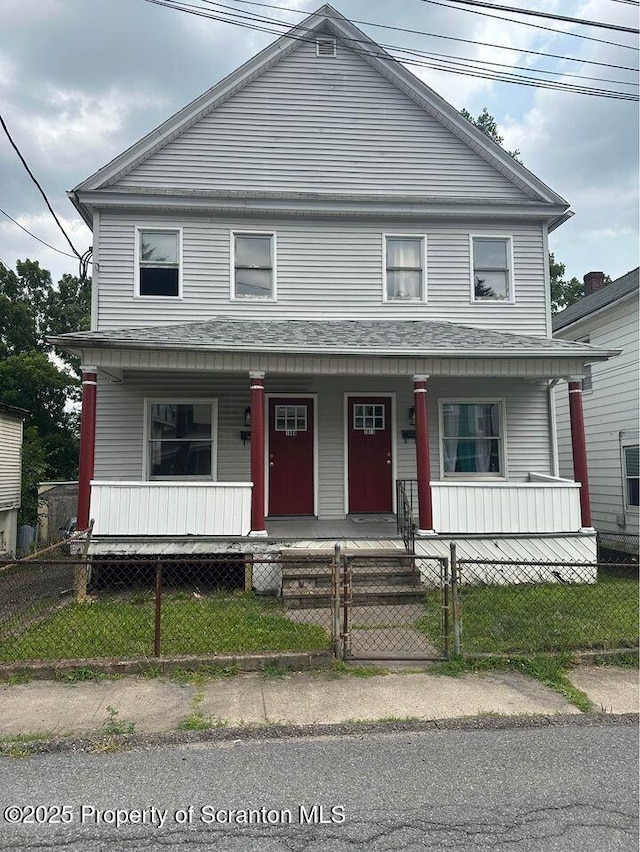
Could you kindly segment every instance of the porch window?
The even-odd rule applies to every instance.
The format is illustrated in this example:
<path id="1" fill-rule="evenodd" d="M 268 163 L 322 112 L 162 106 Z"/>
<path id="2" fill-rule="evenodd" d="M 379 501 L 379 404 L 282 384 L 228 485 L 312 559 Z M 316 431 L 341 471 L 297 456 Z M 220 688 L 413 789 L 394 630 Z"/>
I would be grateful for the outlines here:
<path id="1" fill-rule="evenodd" d="M 234 233 L 232 237 L 232 299 L 252 299 L 275 300 L 275 234 L 257 233 Z"/>
<path id="2" fill-rule="evenodd" d="M 421 236 L 385 236 L 385 283 L 384 300 L 389 301 L 423 301 L 425 296 L 425 288 L 424 284 L 425 274 L 424 264 L 425 248 L 425 238 Z"/>
<path id="3" fill-rule="evenodd" d="M 479 402 L 469 403 L 447 402 L 441 405 L 441 423 L 443 470 L 445 475 L 468 474 L 501 476 L 503 471 L 503 439 L 501 421 L 501 406 L 499 402 Z"/>
<path id="4" fill-rule="evenodd" d="M 166 297 L 179 297 L 181 293 L 180 270 L 180 232 L 176 230 L 140 229 L 138 233 L 137 276 L 137 295 L 141 296 Z"/>
<path id="5" fill-rule="evenodd" d="M 511 239 L 506 237 L 475 236 L 471 238 L 473 263 L 472 276 L 472 301 L 497 301 L 508 302 L 513 301 L 512 264 L 511 255 Z"/>
<path id="6" fill-rule="evenodd" d="M 639 472 L 639 445 L 623 446 L 624 457 L 623 461 L 625 485 L 625 505 L 628 507 L 639 507 L 640 503 Z"/>
<path id="7" fill-rule="evenodd" d="M 211 401 L 176 402 L 170 401 L 151 401 L 148 408 L 148 476 L 150 480 L 183 479 L 213 479 L 215 472 L 214 468 L 215 404 Z"/>

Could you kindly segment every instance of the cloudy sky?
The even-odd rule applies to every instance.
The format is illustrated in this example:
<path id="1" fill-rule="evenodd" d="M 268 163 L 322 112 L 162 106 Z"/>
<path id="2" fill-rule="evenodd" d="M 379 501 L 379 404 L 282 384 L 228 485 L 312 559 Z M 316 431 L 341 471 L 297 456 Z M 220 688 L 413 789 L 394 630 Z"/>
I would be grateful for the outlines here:
<path id="1" fill-rule="evenodd" d="M 498 82 L 474 75 L 480 62 L 503 63 L 502 73 L 516 66 L 530 77 L 637 94 L 637 60 L 638 37 L 624 32 L 498 12 L 465 11 L 456 0 L 395 0 L 335 0 L 333 5 L 382 45 L 454 56 L 473 64 L 474 73 L 451 73 L 418 66 L 407 66 L 459 109 L 465 107 L 476 116 L 485 105 L 496 118 L 508 150 L 519 149 L 523 163 L 571 203 L 575 217 L 553 234 L 551 248 L 572 277 L 600 268 L 615 278 L 638 265 L 638 102 Z M 0 108 L 9 129 L 80 253 L 91 244 L 91 233 L 78 218 L 65 193 L 270 42 L 276 35 L 189 14 L 143 0 L 0 0 Z M 77 262 L 42 245 L 10 221 L 6 214 L 58 250 L 70 250 L 4 134 L 0 131 L 0 234 L 0 260 L 9 266 L 26 257 L 39 260 L 57 279 L 65 272 L 77 273 Z M 633 0 L 501 0 L 504 5 L 638 28 L 638 4 Z M 207 0 L 185 0 L 213 15 L 256 15 L 292 24 L 320 6 L 319 0 L 264 0 L 272 5 L 225 0 L 226 6 Z M 526 21 L 549 29 L 509 22 L 504 17 Z M 421 36 L 388 27 L 421 30 Z M 264 26 L 282 32 L 272 22 Z"/>

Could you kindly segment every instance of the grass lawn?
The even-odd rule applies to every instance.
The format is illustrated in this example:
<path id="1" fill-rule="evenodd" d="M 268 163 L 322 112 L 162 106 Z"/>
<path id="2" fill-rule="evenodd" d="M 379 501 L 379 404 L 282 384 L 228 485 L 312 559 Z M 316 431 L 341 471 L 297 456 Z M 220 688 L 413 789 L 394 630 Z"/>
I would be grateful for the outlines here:
<path id="1" fill-rule="evenodd" d="M 463 653 L 497 653 L 551 651 L 578 649 L 635 647 L 638 643 L 639 626 L 638 579 L 601 575 L 597 583 L 569 586 L 560 584 L 462 587 L 460 597 Z M 431 637 L 438 638 L 440 627 L 438 601 L 428 598 L 427 612 L 417 625 Z"/>
<path id="2" fill-rule="evenodd" d="M 279 602 L 272 599 L 261 599 L 249 594 L 214 594 L 198 598 L 182 593 L 164 595 L 162 608 L 161 651 L 163 656 L 195 654 L 326 649 L 330 641 L 326 631 L 315 625 L 298 624 L 286 618 Z M 135 657 L 152 655 L 154 636 L 154 606 L 152 597 L 134 595 L 124 599 L 110 599 L 81 605 L 72 604 L 26 630 L 19 638 L 0 643 L 0 660 L 9 661 L 32 659 L 65 659 L 103 657 Z"/>

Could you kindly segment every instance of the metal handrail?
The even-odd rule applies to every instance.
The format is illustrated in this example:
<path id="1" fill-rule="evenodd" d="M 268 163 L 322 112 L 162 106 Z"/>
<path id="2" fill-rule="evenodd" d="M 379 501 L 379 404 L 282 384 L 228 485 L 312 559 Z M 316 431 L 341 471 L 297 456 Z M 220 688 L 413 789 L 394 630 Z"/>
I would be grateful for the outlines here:
<path id="1" fill-rule="evenodd" d="M 414 555 L 415 553 L 415 534 L 416 526 L 415 513 L 418 507 L 417 494 L 417 479 L 396 479 L 397 515 L 397 531 L 402 536 L 405 547 L 408 553 Z"/>

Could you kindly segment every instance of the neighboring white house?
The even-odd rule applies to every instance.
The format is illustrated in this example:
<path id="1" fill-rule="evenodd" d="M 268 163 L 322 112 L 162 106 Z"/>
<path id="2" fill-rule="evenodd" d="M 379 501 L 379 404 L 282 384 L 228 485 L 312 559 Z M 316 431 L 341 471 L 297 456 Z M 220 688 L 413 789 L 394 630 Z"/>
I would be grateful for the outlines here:
<path id="1" fill-rule="evenodd" d="M 640 339 L 638 306 L 639 272 L 638 268 L 605 285 L 603 273 L 593 272 L 585 276 L 585 296 L 553 318 L 554 337 L 566 340 L 586 342 L 599 347 L 620 349 L 622 354 L 606 363 L 595 363 L 589 367 L 585 377 L 583 399 L 593 523 L 602 536 L 603 542 L 623 550 L 622 541 L 611 534 L 627 533 L 638 536 L 639 527 L 639 419 L 640 415 L 639 372 Z M 568 408 L 565 393 L 559 393 L 557 399 L 557 414 L 560 474 L 570 478 L 573 474 Z"/>
<path id="2" fill-rule="evenodd" d="M 22 444 L 23 440 L 23 424 L 26 414 L 24 410 L 0 403 L 0 557 L 14 554 L 16 550 L 18 513 L 21 503 Z"/>
<path id="3" fill-rule="evenodd" d="M 364 534 L 363 518 L 392 515 L 398 508 L 397 494 L 417 479 L 419 533 L 429 542 L 473 536 L 477 553 L 594 558 L 594 540 L 580 505 L 580 484 L 555 478 L 556 454 L 550 387 L 555 379 L 582 374 L 584 364 L 609 358 L 606 349 L 552 339 L 548 266 L 548 233 L 569 218 L 568 204 L 330 6 L 323 7 L 74 189 L 69 196 L 94 233 L 92 331 L 54 338 L 57 344 L 80 357 L 85 367 L 78 525 L 95 518 L 92 552 L 127 547 L 215 550 L 258 547 L 260 538 L 332 536 L 346 518 L 356 521 L 348 537 Z"/>

